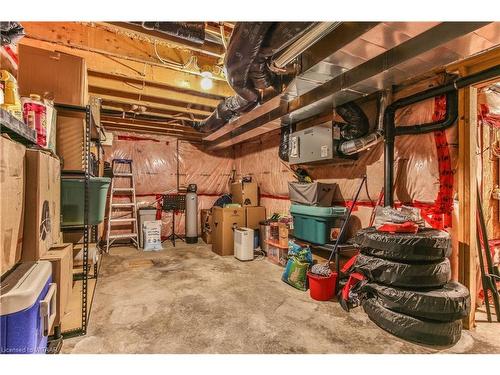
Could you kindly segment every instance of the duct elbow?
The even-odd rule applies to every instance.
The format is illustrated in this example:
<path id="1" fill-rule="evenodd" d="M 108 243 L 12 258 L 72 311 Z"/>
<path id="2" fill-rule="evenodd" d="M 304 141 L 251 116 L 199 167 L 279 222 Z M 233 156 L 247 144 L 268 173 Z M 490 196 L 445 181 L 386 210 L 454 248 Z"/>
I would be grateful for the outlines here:
<path id="1" fill-rule="evenodd" d="M 374 146 L 380 142 L 383 138 L 381 131 L 376 131 L 378 132 L 371 133 L 365 136 L 351 140 L 346 141 L 340 144 L 338 148 L 339 153 L 346 155 L 353 155 Z"/>

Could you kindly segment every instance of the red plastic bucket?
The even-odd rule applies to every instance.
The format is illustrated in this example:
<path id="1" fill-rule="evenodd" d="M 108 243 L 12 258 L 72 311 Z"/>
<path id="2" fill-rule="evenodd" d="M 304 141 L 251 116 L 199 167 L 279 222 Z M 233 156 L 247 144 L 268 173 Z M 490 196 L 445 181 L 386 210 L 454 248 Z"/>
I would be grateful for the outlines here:
<path id="1" fill-rule="evenodd" d="M 310 293 L 311 298 L 315 300 L 322 301 L 327 301 L 333 298 L 335 294 L 335 288 L 337 276 L 337 272 L 332 272 L 330 276 L 326 277 L 325 276 L 321 276 L 308 272 L 308 276 Z"/>

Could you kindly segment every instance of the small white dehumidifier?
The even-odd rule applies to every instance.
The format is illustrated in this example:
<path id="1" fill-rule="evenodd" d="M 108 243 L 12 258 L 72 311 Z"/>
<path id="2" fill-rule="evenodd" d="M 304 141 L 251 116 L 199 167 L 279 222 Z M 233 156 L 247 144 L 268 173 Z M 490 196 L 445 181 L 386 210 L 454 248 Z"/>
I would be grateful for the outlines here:
<path id="1" fill-rule="evenodd" d="M 254 256 L 254 230 L 249 228 L 242 227 L 234 229 L 234 255 L 238 260 L 245 261 L 253 260 Z"/>

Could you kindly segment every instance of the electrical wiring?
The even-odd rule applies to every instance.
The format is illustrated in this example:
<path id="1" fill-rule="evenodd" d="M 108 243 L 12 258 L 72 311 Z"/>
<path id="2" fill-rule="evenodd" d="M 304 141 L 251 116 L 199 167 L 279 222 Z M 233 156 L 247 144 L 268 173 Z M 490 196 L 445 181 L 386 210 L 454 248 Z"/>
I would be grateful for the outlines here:
<path id="1" fill-rule="evenodd" d="M 155 54 L 158 59 L 161 62 L 165 65 L 173 67 L 178 69 L 185 70 L 189 65 L 193 63 L 196 58 L 195 56 L 191 55 L 190 58 L 186 64 L 179 63 L 171 60 L 170 61 L 161 57 L 158 52 L 157 45 L 157 41 L 155 38 L 154 42 L 154 46 L 153 44 Z"/>

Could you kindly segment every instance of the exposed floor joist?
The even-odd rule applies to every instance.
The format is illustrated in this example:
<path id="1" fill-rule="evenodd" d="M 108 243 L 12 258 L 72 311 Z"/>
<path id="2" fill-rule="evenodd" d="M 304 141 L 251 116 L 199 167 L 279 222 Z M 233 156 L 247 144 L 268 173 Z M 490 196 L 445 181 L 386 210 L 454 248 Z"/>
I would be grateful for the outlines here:
<path id="1" fill-rule="evenodd" d="M 175 46 L 182 48 L 187 48 L 198 53 L 199 54 L 219 58 L 225 53 L 223 46 L 206 40 L 202 45 L 190 42 L 189 41 L 174 37 L 162 32 L 155 30 L 148 30 L 139 25 L 126 22 L 104 22 L 106 23 L 100 23 L 108 28 L 111 27 L 114 29 L 123 30 L 133 34 L 145 36 L 149 39 L 163 40 Z"/>
<path id="2" fill-rule="evenodd" d="M 186 46 L 182 47 L 160 42 L 155 43 L 149 39 L 134 38 L 133 35 L 129 35 L 111 30 L 95 24 L 87 24 L 76 22 L 23 22 L 26 34 L 30 38 L 71 47 L 81 48 L 99 53 L 110 54 L 118 57 L 125 56 L 128 58 L 146 62 L 156 63 L 160 62 L 157 55 L 166 60 L 170 60 L 181 64 L 185 64 L 193 54 L 198 57 L 198 62 L 200 66 L 217 64 L 218 57 L 205 55 L 197 51 L 193 51 Z"/>

